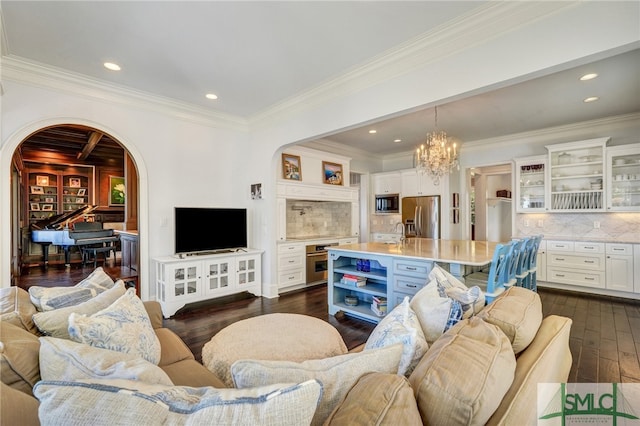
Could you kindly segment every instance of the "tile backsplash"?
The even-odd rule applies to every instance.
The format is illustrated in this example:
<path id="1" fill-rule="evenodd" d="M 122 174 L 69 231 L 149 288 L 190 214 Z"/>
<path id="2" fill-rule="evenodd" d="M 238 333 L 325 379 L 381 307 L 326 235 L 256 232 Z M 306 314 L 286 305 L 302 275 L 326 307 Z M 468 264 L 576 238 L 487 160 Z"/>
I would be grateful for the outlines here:
<path id="1" fill-rule="evenodd" d="M 640 213 L 586 213 L 572 214 L 568 213 L 540 214 L 516 214 L 514 235 L 519 236 L 542 234 L 547 238 L 577 240 L 603 240 L 636 243 L 640 243 Z"/>
<path id="2" fill-rule="evenodd" d="M 305 238 L 345 236 L 349 236 L 352 234 L 351 227 L 351 202 L 293 200 L 287 199 L 286 204 L 286 222 L 287 238 Z"/>

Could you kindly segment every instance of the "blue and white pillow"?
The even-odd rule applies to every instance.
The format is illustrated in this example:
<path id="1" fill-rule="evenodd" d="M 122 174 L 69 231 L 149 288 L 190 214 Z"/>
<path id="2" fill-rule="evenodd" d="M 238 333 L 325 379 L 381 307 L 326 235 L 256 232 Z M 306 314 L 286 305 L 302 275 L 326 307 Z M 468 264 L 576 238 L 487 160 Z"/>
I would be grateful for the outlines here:
<path id="1" fill-rule="evenodd" d="M 153 328 L 143 303 L 135 294 L 135 289 L 131 288 L 110 306 L 96 313 L 89 316 L 72 313 L 69 317 L 69 334 L 72 340 L 96 347 L 122 352 L 135 354 L 156 365 L 160 362 L 161 352 L 160 342 Z"/>
<path id="2" fill-rule="evenodd" d="M 98 267 L 86 278 L 74 286 L 60 287 L 51 287 L 33 286 L 28 289 L 31 301 L 38 311 L 43 312 L 77 305 L 84 302 L 113 287 L 115 283 L 110 276 L 105 273 L 102 267 Z"/>
<path id="3" fill-rule="evenodd" d="M 408 377 L 429 347 L 416 314 L 410 306 L 409 298 L 405 297 L 402 303 L 396 306 L 391 312 L 387 314 L 375 328 L 369 337 L 365 345 L 365 350 L 385 347 L 400 343 L 403 345 L 403 351 L 397 374 L 404 375 Z"/>

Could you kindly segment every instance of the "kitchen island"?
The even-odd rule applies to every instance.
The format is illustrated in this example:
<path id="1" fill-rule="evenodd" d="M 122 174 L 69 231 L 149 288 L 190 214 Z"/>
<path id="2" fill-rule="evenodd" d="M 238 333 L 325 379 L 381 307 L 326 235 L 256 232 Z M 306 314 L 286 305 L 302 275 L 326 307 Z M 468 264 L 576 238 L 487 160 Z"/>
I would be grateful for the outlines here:
<path id="1" fill-rule="evenodd" d="M 383 243 L 361 243 L 329 248 L 328 299 L 329 313 L 333 315 L 341 311 L 377 323 L 385 313 L 401 302 L 405 296 L 411 297 L 427 283 L 429 273 L 435 262 L 449 270 L 454 276 L 461 278 L 467 273 L 491 263 L 495 248 L 498 243 L 481 241 L 461 240 L 438 240 L 419 238 L 410 238 L 405 241 L 391 244 Z"/>

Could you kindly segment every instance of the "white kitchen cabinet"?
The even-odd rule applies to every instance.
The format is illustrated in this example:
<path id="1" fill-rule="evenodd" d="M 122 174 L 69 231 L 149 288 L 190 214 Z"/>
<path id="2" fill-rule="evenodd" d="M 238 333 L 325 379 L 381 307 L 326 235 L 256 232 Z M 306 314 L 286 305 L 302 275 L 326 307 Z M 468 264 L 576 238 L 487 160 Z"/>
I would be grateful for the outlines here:
<path id="1" fill-rule="evenodd" d="M 169 318 L 186 304 L 246 291 L 259 296 L 261 292 L 261 257 L 262 251 L 250 249 L 242 252 L 207 255 L 184 258 L 177 256 L 168 256 L 154 259 L 156 274 L 156 294 L 161 306 L 164 317 Z"/>
<path id="2" fill-rule="evenodd" d="M 640 144 L 633 144 L 629 145 L 617 146 L 607 148 L 607 186 L 607 207 L 608 211 L 640 211 Z"/>
<path id="3" fill-rule="evenodd" d="M 352 237 L 348 238 L 343 238 L 339 239 L 338 245 L 357 244 L 359 241 L 360 240 L 356 237 Z"/>
<path id="4" fill-rule="evenodd" d="M 360 236 L 360 204 L 355 202 L 351 203 L 351 234 L 355 236 Z"/>
<path id="5" fill-rule="evenodd" d="M 633 244 L 606 243 L 606 289 L 630 292 L 634 292 L 634 285 Z"/>
<path id="6" fill-rule="evenodd" d="M 277 220 L 276 227 L 277 241 L 285 241 L 287 236 L 286 235 L 286 224 L 287 220 L 286 209 L 286 198 L 278 197 L 276 201 L 277 216 L 276 219 Z"/>
<path id="7" fill-rule="evenodd" d="M 410 196 L 442 195 L 442 189 L 444 180 L 443 178 L 440 185 L 434 185 L 432 177 L 427 174 L 419 173 L 416 169 L 412 169 L 401 172 L 401 192 L 403 197 Z"/>
<path id="8" fill-rule="evenodd" d="M 278 245 L 278 288 L 280 289 L 306 283 L 305 243 L 287 243 Z"/>
<path id="9" fill-rule="evenodd" d="M 521 213 L 543 212 L 547 210 L 546 190 L 547 176 L 546 178 L 548 157 L 543 155 L 530 157 L 515 159 L 515 188 L 516 212 Z"/>
<path id="10" fill-rule="evenodd" d="M 374 195 L 379 194 L 399 194 L 401 191 L 401 177 L 399 172 L 386 172 L 384 173 L 377 173 L 372 175 L 372 184 L 374 192 L 373 191 Z"/>
<path id="11" fill-rule="evenodd" d="M 393 275 L 392 299 L 395 307 L 402 302 L 407 295 L 410 299 L 428 283 L 428 276 L 433 268 L 434 261 L 397 259 L 393 260 Z"/>
<path id="12" fill-rule="evenodd" d="M 605 169 L 605 149 L 610 137 L 582 141 L 551 145 L 547 147 L 549 155 L 550 183 L 550 197 L 548 201 L 548 208 L 550 212 L 563 212 L 586 211 L 597 212 L 605 210 L 605 193 L 604 188 L 606 178 Z"/>
<path id="13" fill-rule="evenodd" d="M 546 271 L 546 281 L 588 287 L 599 288 L 603 289 L 606 287 L 605 264 L 605 250 L 604 243 L 599 243 L 564 241 L 557 241 L 547 240 Z"/>

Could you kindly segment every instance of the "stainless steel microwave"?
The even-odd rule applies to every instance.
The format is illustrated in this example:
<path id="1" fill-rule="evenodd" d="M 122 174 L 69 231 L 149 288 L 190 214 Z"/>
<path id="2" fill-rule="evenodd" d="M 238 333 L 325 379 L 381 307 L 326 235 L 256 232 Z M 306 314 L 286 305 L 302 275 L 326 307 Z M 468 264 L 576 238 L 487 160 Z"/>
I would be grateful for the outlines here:
<path id="1" fill-rule="evenodd" d="M 375 197 L 375 213 L 400 213 L 400 199 L 399 194 L 376 194 Z"/>

